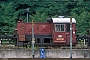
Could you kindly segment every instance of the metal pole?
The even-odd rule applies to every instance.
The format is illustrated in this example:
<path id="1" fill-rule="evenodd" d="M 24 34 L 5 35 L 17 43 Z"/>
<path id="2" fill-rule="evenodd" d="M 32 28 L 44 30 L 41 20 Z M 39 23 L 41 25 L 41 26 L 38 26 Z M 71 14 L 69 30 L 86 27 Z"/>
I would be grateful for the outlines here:
<path id="1" fill-rule="evenodd" d="M 70 59 L 72 60 L 72 18 L 70 18 Z"/>
<path id="2" fill-rule="evenodd" d="M 35 40 L 34 37 L 34 23 L 32 19 L 32 56 L 34 59 L 34 45 L 35 41 L 33 40 Z"/>
<path id="3" fill-rule="evenodd" d="M 28 12 L 27 14 L 27 23 L 28 21 Z"/>
<path id="4" fill-rule="evenodd" d="M 84 48 L 85 46 L 85 38 L 84 40 Z"/>
<path id="5" fill-rule="evenodd" d="M 28 18 L 29 8 L 26 9 L 27 17 L 27 21 L 28 23 Z"/>

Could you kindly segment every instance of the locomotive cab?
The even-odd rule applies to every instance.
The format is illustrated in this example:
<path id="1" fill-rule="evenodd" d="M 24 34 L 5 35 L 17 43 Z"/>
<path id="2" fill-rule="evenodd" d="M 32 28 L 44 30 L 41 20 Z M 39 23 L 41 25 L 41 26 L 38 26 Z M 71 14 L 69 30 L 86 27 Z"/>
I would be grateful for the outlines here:
<path id="1" fill-rule="evenodd" d="M 64 44 L 69 45 L 70 43 L 70 18 L 52 18 L 53 22 L 53 43 L 56 44 Z M 76 43 L 76 38 L 75 29 L 75 25 L 76 21 L 73 17 L 72 20 L 72 42 L 73 44 Z"/>

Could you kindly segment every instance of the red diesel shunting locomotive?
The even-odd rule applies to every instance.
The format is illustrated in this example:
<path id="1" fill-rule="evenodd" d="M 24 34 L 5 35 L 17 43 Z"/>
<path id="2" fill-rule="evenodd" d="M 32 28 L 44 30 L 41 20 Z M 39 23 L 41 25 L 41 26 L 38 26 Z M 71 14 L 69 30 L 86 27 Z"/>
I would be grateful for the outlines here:
<path id="1" fill-rule="evenodd" d="M 70 43 L 70 18 L 51 18 L 47 19 L 47 22 L 34 22 L 34 31 L 35 45 L 42 46 L 47 46 L 52 45 L 50 46 L 57 45 L 69 45 Z M 27 43 L 31 44 L 32 42 L 32 22 L 22 22 L 21 18 L 17 24 L 16 32 L 17 38 L 17 45 L 20 45 L 29 44 Z M 75 44 L 76 44 L 76 35 L 75 30 L 76 28 L 75 27 L 76 21 L 73 17 L 72 19 L 72 43 Z"/>

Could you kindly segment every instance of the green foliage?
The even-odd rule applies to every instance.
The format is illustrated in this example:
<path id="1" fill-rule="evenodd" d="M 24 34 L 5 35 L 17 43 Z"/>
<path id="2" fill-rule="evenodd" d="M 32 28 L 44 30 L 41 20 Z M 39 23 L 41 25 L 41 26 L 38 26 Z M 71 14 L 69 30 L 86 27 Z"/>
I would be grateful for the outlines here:
<path id="1" fill-rule="evenodd" d="M 66 17 L 71 16 L 75 18 L 77 22 L 76 27 L 77 25 L 76 29 L 77 27 L 77 34 L 82 35 L 86 34 L 86 30 L 88 29 L 89 30 L 90 23 L 89 19 L 90 21 L 90 2 L 89 0 L 85 1 L 87 0 L 71 0 L 73 1 L 69 0 L 1 0 L 0 3 L 0 32 L 1 32 L 0 34 L 4 34 L 8 32 L 8 34 L 13 34 L 14 28 L 16 27 L 16 23 L 18 19 L 19 18 L 23 18 L 24 22 L 26 22 L 26 16 L 25 9 L 28 8 L 29 8 L 29 21 L 30 23 L 32 19 L 33 20 L 36 22 L 45 22 L 46 20 L 46 18 L 51 17 L 56 17 L 60 15 L 62 15 Z M 3 32 L 5 33 L 2 33 Z"/>
<path id="2" fill-rule="evenodd" d="M 45 22 L 47 17 L 48 16 L 44 13 L 40 14 L 42 13 L 36 12 L 36 14 L 30 16 L 30 17 L 32 20 L 30 21 L 34 20 L 36 22 Z"/>
<path id="3" fill-rule="evenodd" d="M 85 3 L 87 2 L 85 2 L 82 0 L 83 1 L 79 1 L 77 4 L 76 8 L 73 8 L 71 12 L 71 15 L 76 18 L 77 22 L 76 24 L 77 30 L 77 34 L 82 35 L 86 34 L 86 30 L 89 30 L 90 29 L 89 25 L 90 27 L 90 20 L 89 22 L 90 16 L 89 18 L 90 14 L 90 11 L 89 13 L 90 8 L 88 11 L 88 5 Z M 90 2 L 90 1 L 89 0 L 89 2 Z"/>
<path id="4" fill-rule="evenodd" d="M 0 16 L 1 14 L 0 19 L 0 24 L 1 22 L 0 26 L 0 30 L 1 34 L 13 34 L 14 29 L 16 25 L 16 20 L 18 16 L 18 11 L 15 11 L 14 6 L 12 2 L 8 3 L 2 3 L 0 4 L 1 6 L 0 12 L 1 10 Z"/>

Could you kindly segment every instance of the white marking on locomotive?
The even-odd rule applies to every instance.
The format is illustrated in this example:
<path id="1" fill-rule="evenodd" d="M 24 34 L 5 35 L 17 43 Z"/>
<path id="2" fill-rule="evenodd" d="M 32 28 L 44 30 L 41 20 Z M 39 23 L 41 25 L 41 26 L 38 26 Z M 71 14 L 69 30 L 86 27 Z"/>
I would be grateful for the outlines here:
<path id="1" fill-rule="evenodd" d="M 75 34 L 75 32 L 72 33 Z"/>
<path id="2" fill-rule="evenodd" d="M 55 23 L 70 23 L 70 18 L 52 18 L 54 24 Z M 72 18 L 72 23 L 76 23 L 76 22 L 75 18 Z"/>
<path id="3" fill-rule="evenodd" d="M 62 37 L 62 35 L 58 35 L 58 37 Z"/>

